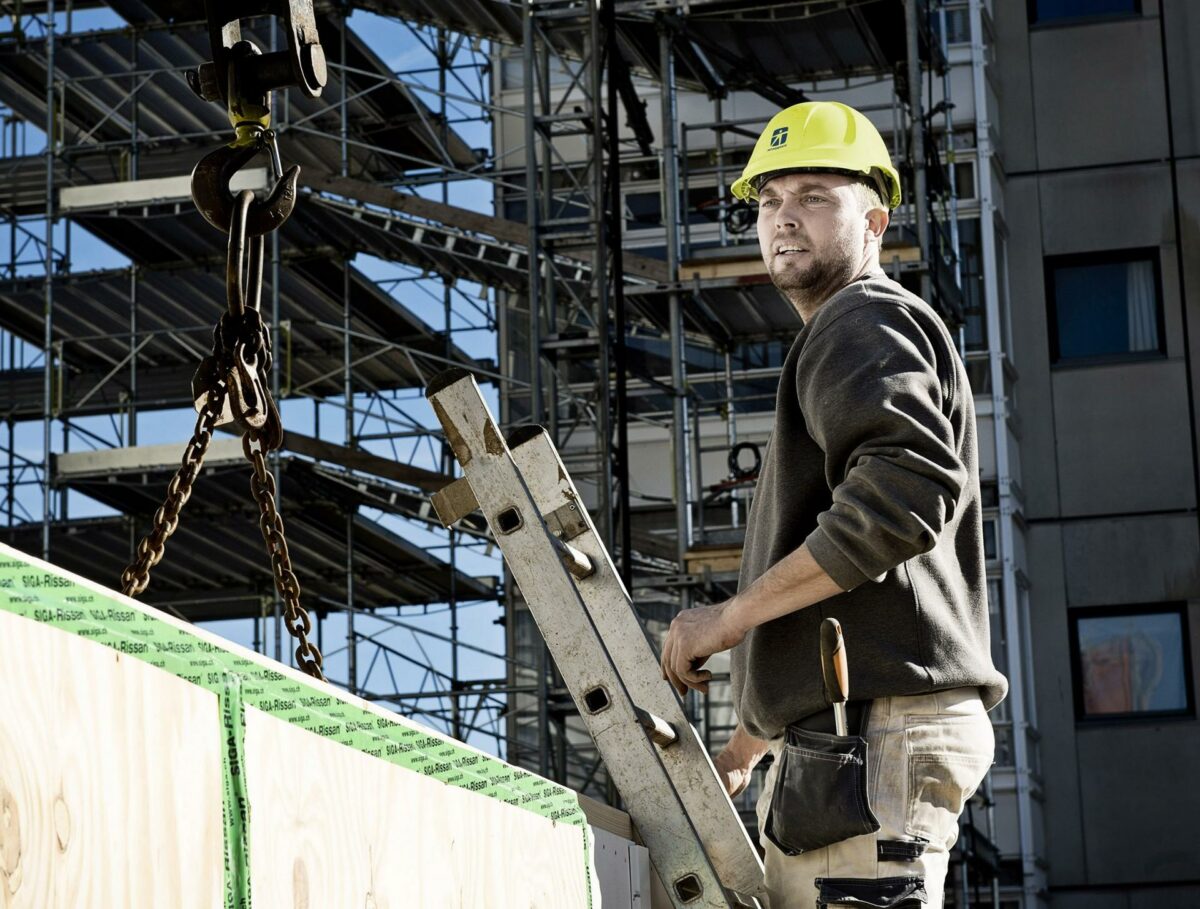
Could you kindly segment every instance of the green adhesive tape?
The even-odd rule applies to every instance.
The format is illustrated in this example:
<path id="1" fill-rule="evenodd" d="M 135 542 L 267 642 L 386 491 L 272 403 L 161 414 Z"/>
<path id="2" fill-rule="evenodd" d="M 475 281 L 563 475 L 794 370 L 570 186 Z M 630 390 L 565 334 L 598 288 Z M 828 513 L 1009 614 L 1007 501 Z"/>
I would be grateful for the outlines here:
<path id="1" fill-rule="evenodd" d="M 240 678 L 236 675 L 226 675 L 219 702 L 223 736 L 222 759 L 222 807 L 224 832 L 225 894 L 225 909 L 250 909 L 249 816 L 250 809 L 245 780 L 245 717 Z"/>
<path id="2" fill-rule="evenodd" d="M 573 790 L 439 736 L 377 714 L 347 700 L 326 684 L 277 671 L 228 647 L 208 641 L 186 627 L 165 620 L 147 607 L 133 608 L 118 594 L 82 582 L 61 570 L 0 543 L 0 609 L 84 637 L 155 666 L 218 695 L 223 728 L 235 741 L 223 749 L 226 850 L 226 909 L 249 907 L 247 803 L 242 767 L 245 704 L 313 733 L 409 770 L 534 813 L 554 821 L 582 828 L 589 879 L 591 866 L 587 821 Z"/>

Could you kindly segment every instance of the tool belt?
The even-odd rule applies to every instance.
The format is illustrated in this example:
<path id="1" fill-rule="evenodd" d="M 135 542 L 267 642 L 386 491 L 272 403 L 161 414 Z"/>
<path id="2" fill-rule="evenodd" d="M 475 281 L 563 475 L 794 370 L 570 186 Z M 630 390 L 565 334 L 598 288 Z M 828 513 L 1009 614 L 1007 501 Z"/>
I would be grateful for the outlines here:
<path id="1" fill-rule="evenodd" d="M 867 789 L 867 744 L 861 733 L 865 731 L 870 701 L 847 702 L 847 728 L 857 734 L 836 736 L 832 707 L 788 726 L 780 755 L 775 785 L 766 819 L 764 834 L 786 855 L 796 855 L 824 847 L 852 837 L 876 832 L 880 826 L 869 804 Z"/>
<path id="2" fill-rule="evenodd" d="M 834 711 L 831 707 L 790 724 L 806 731 L 829 734 L 836 734 L 835 717 Z M 847 731 L 859 735 L 865 734 L 871 700 L 846 702 Z"/>

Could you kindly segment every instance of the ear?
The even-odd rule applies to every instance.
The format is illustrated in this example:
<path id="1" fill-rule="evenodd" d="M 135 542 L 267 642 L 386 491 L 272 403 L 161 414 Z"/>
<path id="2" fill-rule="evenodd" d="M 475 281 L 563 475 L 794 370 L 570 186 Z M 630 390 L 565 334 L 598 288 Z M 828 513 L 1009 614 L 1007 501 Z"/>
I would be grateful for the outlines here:
<path id="1" fill-rule="evenodd" d="M 879 207 L 869 209 L 866 213 L 867 227 L 868 232 L 881 241 L 884 234 L 890 222 L 890 216 L 886 209 Z"/>

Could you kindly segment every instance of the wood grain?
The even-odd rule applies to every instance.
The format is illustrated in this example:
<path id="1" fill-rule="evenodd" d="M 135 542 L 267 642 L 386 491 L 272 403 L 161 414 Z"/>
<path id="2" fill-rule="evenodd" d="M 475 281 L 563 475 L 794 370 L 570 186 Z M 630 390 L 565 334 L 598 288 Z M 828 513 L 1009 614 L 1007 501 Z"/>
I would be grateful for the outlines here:
<path id="1" fill-rule="evenodd" d="M 494 909 L 585 907 L 595 874 L 588 872 L 582 828 L 554 822 L 526 810 L 468 792 L 307 733 L 254 708 L 246 708 L 246 763 L 251 815 L 250 865 L 255 906 L 301 909 L 348 906 L 372 909 L 483 907 Z"/>
<path id="2" fill-rule="evenodd" d="M 104 909 L 152 907 L 221 909 L 223 880 L 220 768 L 223 733 L 215 693 L 104 645 L 72 632 L 0 609 L 0 909 Z M 305 907 L 580 907 L 599 902 L 592 856 L 585 846 L 586 829 L 438 781 L 247 708 L 245 768 L 250 805 L 251 885 L 255 907 Z M 111 604 L 147 614 L 208 644 L 268 669 L 276 679 L 310 685 L 299 672 L 72 575 L 77 588 L 64 604 L 95 595 Z M 384 721 L 439 736 L 370 702 L 337 691 L 337 696 Z M 0 552 L 47 572 L 51 567 L 0 546 Z"/>
<path id="3" fill-rule="evenodd" d="M 200 688 L 94 642 L 0 610 L 0 905 L 7 909 L 107 909 L 114 907 L 200 907 L 218 909 L 222 903 L 220 740 L 216 697 Z"/>

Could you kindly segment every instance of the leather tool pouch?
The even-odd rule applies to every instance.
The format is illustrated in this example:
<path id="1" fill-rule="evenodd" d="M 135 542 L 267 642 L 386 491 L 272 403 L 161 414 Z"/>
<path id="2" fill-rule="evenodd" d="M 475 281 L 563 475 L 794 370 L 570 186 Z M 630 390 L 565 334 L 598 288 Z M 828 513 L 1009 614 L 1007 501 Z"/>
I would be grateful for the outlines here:
<path id="1" fill-rule="evenodd" d="M 852 837 L 872 833 L 880 827 L 867 801 L 867 742 L 860 736 L 840 736 L 792 725 L 788 727 L 775 786 L 765 824 L 765 835 L 786 855 L 795 855 L 824 847 Z"/>

